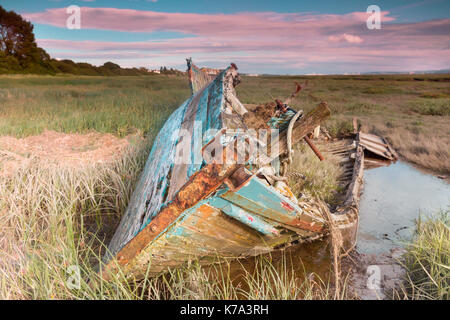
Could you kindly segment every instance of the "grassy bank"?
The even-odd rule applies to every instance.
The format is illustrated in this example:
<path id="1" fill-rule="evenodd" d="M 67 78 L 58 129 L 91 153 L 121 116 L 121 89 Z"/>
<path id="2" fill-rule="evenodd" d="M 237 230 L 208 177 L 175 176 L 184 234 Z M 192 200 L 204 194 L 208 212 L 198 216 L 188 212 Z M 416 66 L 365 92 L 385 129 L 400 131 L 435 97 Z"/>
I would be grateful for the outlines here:
<path id="1" fill-rule="evenodd" d="M 407 247 L 407 252 L 404 257 L 404 266 L 407 272 L 406 277 L 405 286 L 399 296 L 408 299 L 450 300 L 450 210 L 441 211 L 438 215 L 417 222 L 415 238 L 414 242 Z"/>

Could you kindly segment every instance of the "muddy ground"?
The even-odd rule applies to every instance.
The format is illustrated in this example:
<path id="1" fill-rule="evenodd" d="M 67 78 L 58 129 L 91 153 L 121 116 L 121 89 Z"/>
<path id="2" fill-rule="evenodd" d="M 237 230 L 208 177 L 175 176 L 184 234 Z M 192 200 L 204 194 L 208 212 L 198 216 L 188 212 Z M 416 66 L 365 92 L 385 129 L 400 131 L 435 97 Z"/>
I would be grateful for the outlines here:
<path id="1" fill-rule="evenodd" d="M 119 138 L 109 134 L 103 134 L 95 132 L 84 134 L 65 134 L 47 130 L 39 135 L 30 136 L 21 139 L 9 136 L 0 136 L 0 175 L 5 175 L 10 174 L 30 161 L 35 158 L 48 160 L 50 162 L 55 162 L 62 165 L 77 166 L 89 163 L 102 163 L 114 160 L 129 143 L 129 137 L 125 138 Z"/>

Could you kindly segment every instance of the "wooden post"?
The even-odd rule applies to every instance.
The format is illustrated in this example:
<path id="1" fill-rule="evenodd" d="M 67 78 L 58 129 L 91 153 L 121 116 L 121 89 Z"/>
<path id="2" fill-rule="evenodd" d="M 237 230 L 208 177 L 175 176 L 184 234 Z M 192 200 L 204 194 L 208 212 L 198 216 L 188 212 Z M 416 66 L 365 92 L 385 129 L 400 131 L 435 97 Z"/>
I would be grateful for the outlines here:
<path id="1" fill-rule="evenodd" d="M 317 139 L 318 137 L 319 139 L 320 131 L 320 125 L 318 126 L 314 129 L 313 136 L 313 138 Z"/>
<path id="2" fill-rule="evenodd" d="M 357 119 L 355 116 L 353 119 L 353 130 L 355 134 L 358 132 L 358 128 Z"/>

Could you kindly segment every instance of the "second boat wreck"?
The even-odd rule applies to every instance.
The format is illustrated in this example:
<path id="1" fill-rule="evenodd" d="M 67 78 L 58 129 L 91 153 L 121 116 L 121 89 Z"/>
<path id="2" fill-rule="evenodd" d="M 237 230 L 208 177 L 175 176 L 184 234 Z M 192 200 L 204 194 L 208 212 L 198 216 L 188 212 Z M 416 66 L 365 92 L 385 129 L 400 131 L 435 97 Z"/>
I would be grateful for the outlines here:
<path id="1" fill-rule="evenodd" d="M 286 183 L 286 173 L 290 163 L 293 144 L 305 139 L 319 157 L 323 157 L 308 136 L 313 132 L 318 135 L 320 123 L 330 116 L 330 110 L 324 101 L 307 114 L 292 109 L 288 106 L 290 101 L 302 88 L 299 84 L 293 95 L 285 101 L 278 101 L 259 106 L 243 105 L 236 96 L 235 87 L 240 81 L 236 66 L 232 64 L 224 70 L 200 69 L 188 59 L 188 71 L 192 94 L 169 118 L 156 138 L 143 172 L 133 194 L 128 207 L 110 243 L 104 259 L 106 267 L 102 269 L 103 277 L 107 278 L 119 269 L 130 279 L 139 279 L 146 275 L 154 275 L 194 259 L 203 264 L 213 263 L 218 257 L 237 258 L 252 256 L 271 251 L 291 244 L 315 240 L 327 234 L 331 223 L 341 230 L 350 243 L 354 240 L 358 221 L 358 204 L 364 165 L 364 150 L 361 144 L 361 135 L 357 132 L 353 138 L 330 146 L 330 151 L 342 156 L 344 166 L 348 166 L 342 181 L 345 190 L 340 205 L 332 209 L 322 202 L 310 199 L 296 198 Z"/>

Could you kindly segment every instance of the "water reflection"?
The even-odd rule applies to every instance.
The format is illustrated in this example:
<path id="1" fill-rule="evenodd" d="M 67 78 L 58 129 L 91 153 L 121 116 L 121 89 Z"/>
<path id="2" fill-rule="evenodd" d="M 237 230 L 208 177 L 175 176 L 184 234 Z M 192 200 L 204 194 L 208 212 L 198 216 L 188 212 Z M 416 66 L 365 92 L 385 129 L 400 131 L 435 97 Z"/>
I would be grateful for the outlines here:
<path id="1" fill-rule="evenodd" d="M 364 187 L 360 205 L 360 216 L 357 248 L 359 252 L 374 254 L 385 252 L 410 238 L 414 230 L 414 221 L 420 215 L 433 214 L 440 209 L 446 209 L 450 204 L 450 185 L 434 176 L 423 173 L 412 166 L 402 162 L 398 162 L 389 166 L 381 167 L 364 171 Z"/>

